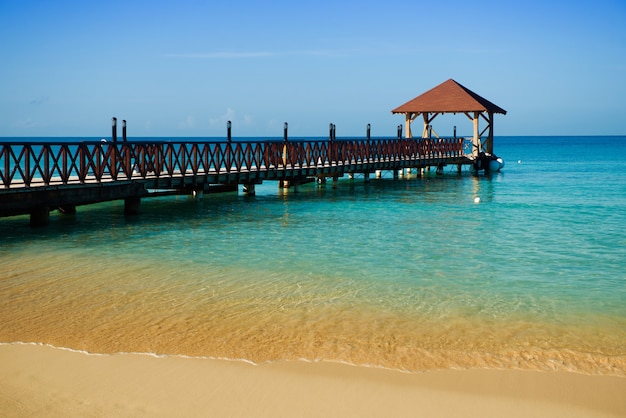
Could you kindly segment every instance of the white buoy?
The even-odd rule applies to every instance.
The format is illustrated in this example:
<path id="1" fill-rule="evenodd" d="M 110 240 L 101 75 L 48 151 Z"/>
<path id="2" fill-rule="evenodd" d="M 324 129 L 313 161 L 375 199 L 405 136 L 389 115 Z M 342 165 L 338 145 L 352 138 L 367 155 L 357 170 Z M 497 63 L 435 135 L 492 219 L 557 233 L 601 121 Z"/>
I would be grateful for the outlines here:
<path id="1" fill-rule="evenodd" d="M 481 201 L 480 197 L 475 197 L 474 202 L 475 203 L 477 204 L 481 202 Z"/>

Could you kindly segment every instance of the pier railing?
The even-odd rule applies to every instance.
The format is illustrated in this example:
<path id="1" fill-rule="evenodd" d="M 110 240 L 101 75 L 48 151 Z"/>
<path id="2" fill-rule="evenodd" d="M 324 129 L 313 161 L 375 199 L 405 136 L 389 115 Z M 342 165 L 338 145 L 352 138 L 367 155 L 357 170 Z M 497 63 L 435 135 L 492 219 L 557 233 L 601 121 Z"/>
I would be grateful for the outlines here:
<path id="1" fill-rule="evenodd" d="M 92 142 L 63 143 L 43 142 L 24 142 L 0 143 L 0 183 L 4 189 L 24 188 L 148 179 L 217 173 L 238 173 L 258 171 L 276 171 L 297 168 L 323 168 L 356 164 L 372 164 L 402 161 L 409 161 L 417 166 L 463 157 L 463 138 L 413 139 L 371 139 L 234 141 L 166 141 Z"/>

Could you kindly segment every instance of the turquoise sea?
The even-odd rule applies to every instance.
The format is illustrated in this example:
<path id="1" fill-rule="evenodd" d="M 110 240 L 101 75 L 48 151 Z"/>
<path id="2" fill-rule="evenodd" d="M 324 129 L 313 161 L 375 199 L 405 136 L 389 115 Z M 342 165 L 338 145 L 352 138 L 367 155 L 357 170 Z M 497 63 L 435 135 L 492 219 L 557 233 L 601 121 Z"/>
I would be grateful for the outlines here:
<path id="1" fill-rule="evenodd" d="M 438 176 L 434 171 L 393 180 L 390 172 L 366 182 L 362 176 L 324 185 L 304 184 L 297 194 L 270 181 L 258 186 L 254 197 L 241 192 L 206 196 L 201 200 L 181 196 L 143 199 L 139 216 L 124 217 L 122 201 L 79 207 L 76 215 L 53 214 L 47 228 L 29 228 L 27 217 L 0 218 L 0 343 L 34 342 L 96 353 L 134 352 L 248 360 L 255 363 L 284 360 L 333 361 L 411 371 L 445 368 L 514 368 L 544 370 L 566 370 L 594 374 L 626 375 L 626 137 L 520 137 L 495 137 L 495 151 L 507 163 L 502 172 L 476 176 L 466 170 L 459 176 L 455 167 Z"/>

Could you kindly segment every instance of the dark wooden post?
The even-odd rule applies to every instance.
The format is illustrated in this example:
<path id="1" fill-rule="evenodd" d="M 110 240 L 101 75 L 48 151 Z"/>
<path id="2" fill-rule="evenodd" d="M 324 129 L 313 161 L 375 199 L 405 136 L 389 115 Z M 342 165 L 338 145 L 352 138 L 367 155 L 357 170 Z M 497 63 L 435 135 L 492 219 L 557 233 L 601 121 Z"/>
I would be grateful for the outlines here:
<path id="1" fill-rule="evenodd" d="M 284 142 L 283 147 L 282 158 L 283 166 L 286 167 L 288 160 L 288 145 L 287 147 L 288 139 L 288 125 L 285 121 L 284 126 Z M 288 187 L 288 183 L 282 182 L 284 183 L 280 186 L 283 187 Z M 287 186 L 284 185 L 287 184 Z"/>
<path id="2" fill-rule="evenodd" d="M 24 147 L 24 178 L 23 180 L 27 187 L 30 187 L 31 179 L 31 159 L 32 149 L 30 145 Z"/>
<path id="3" fill-rule="evenodd" d="M 118 118 L 114 117 L 112 119 L 112 141 L 115 142 L 117 141 L 117 119 Z"/>
<path id="4" fill-rule="evenodd" d="M 336 161 L 337 159 L 336 145 L 334 144 L 335 126 L 332 122 L 329 125 L 329 164 L 332 166 L 333 161 Z"/>
<path id="5" fill-rule="evenodd" d="M 129 196 L 131 197 L 126 197 L 124 200 L 124 214 L 127 215 L 137 215 L 139 212 L 140 208 L 141 198 L 138 196 Z"/>
<path id="6" fill-rule="evenodd" d="M 127 129 L 126 120 L 123 120 L 122 123 L 122 134 L 123 142 L 127 142 Z"/>
<path id="7" fill-rule="evenodd" d="M 402 137 L 402 125 L 400 125 L 402 124 L 398 125 L 397 129 L 397 133 L 398 139 L 401 139 Z"/>
<path id="8" fill-rule="evenodd" d="M 231 167 L 231 152 L 232 130 L 232 122 L 229 120 L 227 123 L 227 138 L 225 161 L 226 169 L 227 173 L 230 173 Z"/>
<path id="9" fill-rule="evenodd" d="M 49 206 L 43 205 L 32 209 L 30 215 L 30 226 L 35 227 L 39 227 L 47 225 L 49 222 Z"/>
<path id="10" fill-rule="evenodd" d="M 368 123 L 367 126 L 367 139 L 366 144 L 365 157 L 369 162 L 370 158 L 370 150 L 371 130 L 371 124 Z"/>

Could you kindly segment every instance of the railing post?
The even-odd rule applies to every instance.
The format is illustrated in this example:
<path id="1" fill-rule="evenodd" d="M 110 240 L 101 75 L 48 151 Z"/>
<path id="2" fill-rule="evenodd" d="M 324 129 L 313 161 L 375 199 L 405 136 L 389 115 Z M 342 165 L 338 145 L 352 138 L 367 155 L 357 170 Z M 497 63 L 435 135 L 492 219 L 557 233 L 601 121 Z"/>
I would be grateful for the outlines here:
<path id="1" fill-rule="evenodd" d="M 83 142 L 79 146 L 80 169 L 79 178 L 81 184 L 85 182 L 86 175 L 87 171 L 86 162 L 86 154 L 85 150 L 86 146 Z"/>
<path id="2" fill-rule="evenodd" d="M 25 184 L 29 187 L 30 187 L 31 179 L 30 173 L 31 173 L 30 163 L 31 147 L 30 145 L 26 145 L 24 149 L 24 179 L 23 179 Z"/>
<path id="3" fill-rule="evenodd" d="M 117 141 L 117 119 L 118 118 L 114 117 L 112 119 L 112 141 L 115 142 Z"/>
<path id="4" fill-rule="evenodd" d="M 225 154 L 225 159 L 224 157 L 226 172 L 230 173 L 232 166 L 232 149 L 231 144 L 229 141 L 226 145 Z"/>
<path id="5" fill-rule="evenodd" d="M 333 162 L 336 160 L 335 155 L 333 143 L 333 139 L 334 125 L 335 124 L 331 123 L 329 125 L 329 142 L 328 146 L 329 148 L 328 152 L 329 156 L 329 165 L 332 166 Z"/>
<path id="6" fill-rule="evenodd" d="M 0 158 L 4 152 L 4 175 L 5 177 L 3 179 L 5 188 L 6 187 L 10 187 L 11 181 L 10 177 L 12 177 L 10 173 L 10 165 L 9 156 L 11 155 L 8 148 L 12 146 L 8 144 L 4 145 L 0 145 L 2 152 L 0 152 Z"/>
<path id="7" fill-rule="evenodd" d="M 60 150 L 62 163 L 61 173 L 60 174 L 64 184 L 65 184 L 69 181 L 70 173 L 70 168 L 68 168 L 68 154 L 70 153 L 69 148 L 67 145 L 62 145 Z M 73 161 L 75 161 L 76 156 L 74 156 Z"/>
<path id="8" fill-rule="evenodd" d="M 231 121 L 227 121 L 227 136 L 226 153 L 225 157 L 226 173 L 230 173 L 232 163 L 231 162 L 231 147 L 232 135 L 231 128 L 232 130 L 232 125 Z"/>
<path id="9" fill-rule="evenodd" d="M 122 136 L 123 142 L 127 142 L 127 124 L 126 120 L 123 120 L 122 123 Z"/>
<path id="10" fill-rule="evenodd" d="M 50 145 L 46 144 L 47 145 L 44 145 L 42 150 L 43 154 L 44 163 L 43 176 L 45 186 L 50 184 L 50 180 L 52 176 L 52 173 L 50 173 L 50 166 L 49 162 L 50 156 Z"/>
<path id="11" fill-rule="evenodd" d="M 117 180 L 118 176 L 118 148 L 117 144 L 113 144 L 113 145 L 108 147 L 107 154 L 104 154 L 109 156 L 109 169 L 112 180 Z"/>
<path id="12" fill-rule="evenodd" d="M 287 132 L 288 126 L 286 122 L 285 121 L 284 128 L 284 139 L 283 148 L 282 159 L 283 165 L 286 169 L 288 158 L 288 137 Z"/>
<path id="13" fill-rule="evenodd" d="M 397 126 L 397 135 L 398 139 L 401 139 L 402 137 L 402 126 L 401 124 Z"/>
<path id="14" fill-rule="evenodd" d="M 371 124 L 367 123 L 367 140 L 365 146 L 365 161 L 370 162 L 370 151 L 371 131 Z"/>

